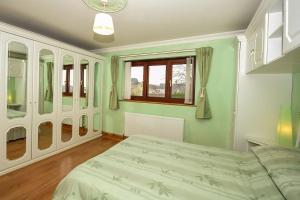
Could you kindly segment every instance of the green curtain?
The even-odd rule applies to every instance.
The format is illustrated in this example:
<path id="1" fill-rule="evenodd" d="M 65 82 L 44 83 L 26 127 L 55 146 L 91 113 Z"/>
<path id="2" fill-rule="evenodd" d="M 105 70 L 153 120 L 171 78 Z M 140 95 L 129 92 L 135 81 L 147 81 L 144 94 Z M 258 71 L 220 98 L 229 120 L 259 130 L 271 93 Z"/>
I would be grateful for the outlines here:
<path id="1" fill-rule="evenodd" d="M 196 56 L 197 64 L 199 71 L 201 87 L 200 92 L 200 96 L 199 96 L 197 105 L 196 110 L 196 118 L 199 119 L 208 119 L 212 118 L 212 116 L 207 95 L 206 86 L 208 81 L 211 65 L 213 53 L 213 48 L 209 47 L 204 47 L 202 48 L 196 49 Z"/>
<path id="2" fill-rule="evenodd" d="M 114 110 L 120 109 L 119 108 L 118 96 L 117 87 L 118 72 L 119 64 L 119 60 L 118 56 L 112 56 L 111 59 L 111 70 L 112 86 L 111 90 L 110 95 L 109 109 Z"/>
<path id="3" fill-rule="evenodd" d="M 47 86 L 45 94 L 45 100 L 51 102 L 53 102 L 53 62 L 48 62 L 46 63 L 47 67 Z"/>

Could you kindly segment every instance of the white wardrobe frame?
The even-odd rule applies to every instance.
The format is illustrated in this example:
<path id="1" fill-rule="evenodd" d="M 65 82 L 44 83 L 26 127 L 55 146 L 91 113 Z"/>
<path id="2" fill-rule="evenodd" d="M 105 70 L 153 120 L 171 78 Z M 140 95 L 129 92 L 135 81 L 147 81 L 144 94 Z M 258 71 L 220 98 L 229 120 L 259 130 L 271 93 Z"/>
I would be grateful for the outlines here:
<path id="1" fill-rule="evenodd" d="M 0 90 L 5 93 L 0 95 L 0 108 L 2 111 L 0 114 L 0 175 L 2 175 L 28 165 L 71 148 L 78 145 L 94 139 L 101 136 L 102 128 L 102 97 L 103 75 L 104 60 L 102 56 L 90 52 L 58 41 L 23 29 L 0 22 L 0 72 L 1 76 L 5 75 L 5 78 L 0 78 Z M 39 52 L 43 49 L 51 50 L 54 55 L 54 69 L 61 69 L 63 64 L 62 61 L 62 53 L 67 52 L 75 56 L 74 70 L 80 71 L 79 65 L 81 58 L 89 60 L 89 75 L 88 108 L 81 110 L 75 109 L 79 107 L 80 95 L 78 90 L 73 95 L 73 110 L 70 112 L 62 112 L 61 78 L 62 70 L 54 70 L 54 91 L 53 102 L 59 102 L 53 105 L 53 113 L 41 115 L 38 112 L 38 93 L 39 79 L 32 76 L 39 77 L 39 71 L 34 69 L 39 66 Z M 4 42 L 10 38 L 14 41 L 19 41 L 27 46 L 28 50 L 27 103 L 27 114 L 25 118 L 18 118 L 10 120 L 6 119 L 7 101 L 7 81 L 5 81 L 7 76 L 7 47 L 3 47 Z M 9 129 L 16 126 L 22 126 L 26 128 L 26 153 L 20 158 L 9 162 L 6 157 L 6 134 Z M 49 121 L 53 122 L 53 126 L 52 145 L 45 150 L 38 150 L 38 124 Z M 62 143 L 60 135 L 61 125 L 61 121 L 66 117 L 73 117 L 73 136 L 70 142 Z M 94 68 L 97 61 L 100 65 L 100 78 L 101 82 L 100 93 L 100 103 L 99 107 L 95 108 L 93 102 L 94 84 Z M 88 115 L 88 132 L 85 136 L 79 137 L 79 119 L 84 114 Z M 98 122 L 100 126 L 100 131 L 93 131 L 93 117 L 95 113 L 100 113 L 100 118 Z M 78 88 L 79 88 L 80 73 L 77 71 L 77 77 L 74 77 Z"/>

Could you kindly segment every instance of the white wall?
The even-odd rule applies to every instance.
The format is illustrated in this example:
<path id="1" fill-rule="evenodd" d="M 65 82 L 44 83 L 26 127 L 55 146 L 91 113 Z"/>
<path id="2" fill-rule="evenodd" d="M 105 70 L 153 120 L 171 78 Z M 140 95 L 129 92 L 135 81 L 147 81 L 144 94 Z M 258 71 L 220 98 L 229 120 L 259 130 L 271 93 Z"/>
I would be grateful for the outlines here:
<path id="1" fill-rule="evenodd" d="M 234 149 L 243 151 L 247 150 L 247 136 L 251 136 L 265 141 L 274 142 L 276 141 L 276 132 L 278 119 L 281 105 L 288 105 L 291 103 L 292 83 L 292 74 L 270 74 L 266 75 L 260 74 L 256 74 L 246 75 L 245 70 L 245 42 L 241 42 L 240 60 L 238 78 L 237 106 Z"/>

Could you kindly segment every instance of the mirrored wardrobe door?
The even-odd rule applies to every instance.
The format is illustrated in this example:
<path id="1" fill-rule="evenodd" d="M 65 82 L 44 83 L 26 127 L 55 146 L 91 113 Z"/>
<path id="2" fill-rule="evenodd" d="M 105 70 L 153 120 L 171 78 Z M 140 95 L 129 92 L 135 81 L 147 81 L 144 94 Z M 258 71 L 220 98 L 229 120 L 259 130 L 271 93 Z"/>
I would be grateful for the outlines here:
<path id="1" fill-rule="evenodd" d="M 102 98 L 101 90 L 102 86 L 102 61 L 98 60 L 95 60 L 94 64 L 93 73 L 93 82 L 92 86 L 93 90 L 92 100 L 93 104 L 92 111 L 92 129 L 94 134 L 98 134 L 101 133 L 102 127 L 102 117 L 101 119 L 102 112 L 101 108 Z"/>
<path id="2" fill-rule="evenodd" d="M 32 133 L 31 129 L 32 117 L 32 72 L 33 64 L 32 60 L 33 56 L 33 42 L 24 38 L 9 34 L 4 33 L 2 34 L 1 45 L 2 58 L 1 65 L 1 90 L 3 93 L 0 100 L 1 120 L 0 132 L 3 134 L 2 139 L 3 146 L 2 153 L 4 162 L 3 163 L 4 169 L 27 161 L 31 159 L 31 139 Z"/>
<path id="3" fill-rule="evenodd" d="M 77 84 L 77 74 L 79 73 L 78 64 L 78 55 L 72 52 L 64 50 L 60 50 L 60 54 L 59 79 L 59 92 L 58 109 L 58 120 L 59 120 L 58 124 L 57 133 L 58 133 L 57 142 L 58 148 L 62 148 L 68 146 L 76 141 L 76 134 L 78 127 L 76 124 L 78 123 L 75 116 L 79 109 L 77 106 L 77 88 L 79 87 Z"/>
<path id="4" fill-rule="evenodd" d="M 32 143 L 33 155 L 34 158 L 38 157 L 56 150 L 56 135 L 53 130 L 55 130 L 57 125 L 57 108 L 56 104 L 58 97 L 58 77 L 57 79 L 58 71 L 58 49 L 52 46 L 36 42 L 34 43 L 35 53 L 34 57 L 35 69 L 33 75 L 34 84 L 33 86 L 34 92 L 33 101 L 33 127 L 32 125 L 33 133 Z"/>
<path id="5" fill-rule="evenodd" d="M 80 58 L 79 63 L 79 72 L 78 77 L 77 75 L 79 81 L 78 82 L 79 84 L 77 90 L 78 94 L 77 98 L 79 99 L 79 105 L 80 110 L 84 110 L 88 109 L 89 104 L 90 84 L 90 73 L 89 75 L 90 67 L 90 60 L 87 58 Z"/>
<path id="6" fill-rule="evenodd" d="M 62 96 L 61 103 L 61 111 L 64 112 L 69 112 L 73 111 L 74 100 L 74 96 L 75 76 L 75 56 L 71 54 L 67 53 L 63 55 L 63 56 L 60 68 L 60 74 L 61 82 L 60 80 L 61 94 L 61 98 Z"/>

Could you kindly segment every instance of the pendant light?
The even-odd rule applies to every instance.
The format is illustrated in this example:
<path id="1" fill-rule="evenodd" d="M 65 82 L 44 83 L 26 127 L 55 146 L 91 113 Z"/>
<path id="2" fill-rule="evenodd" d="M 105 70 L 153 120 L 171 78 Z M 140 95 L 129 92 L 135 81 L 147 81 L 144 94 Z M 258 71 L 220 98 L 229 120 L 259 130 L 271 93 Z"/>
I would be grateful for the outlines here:
<path id="1" fill-rule="evenodd" d="M 113 20 L 111 16 L 105 13 L 99 13 L 97 14 L 96 14 L 94 22 L 93 31 L 98 34 L 103 35 L 112 35 L 114 32 Z"/>
<path id="2" fill-rule="evenodd" d="M 100 11 L 100 13 L 96 14 L 94 21 L 93 30 L 96 33 L 102 35 L 112 35 L 114 32 L 114 28 L 113 21 L 112 17 L 108 14 L 106 13 L 111 13 L 120 11 L 121 10 L 126 6 L 127 2 L 127 0 L 83 0 L 84 3 L 91 8 L 95 10 Z"/>

